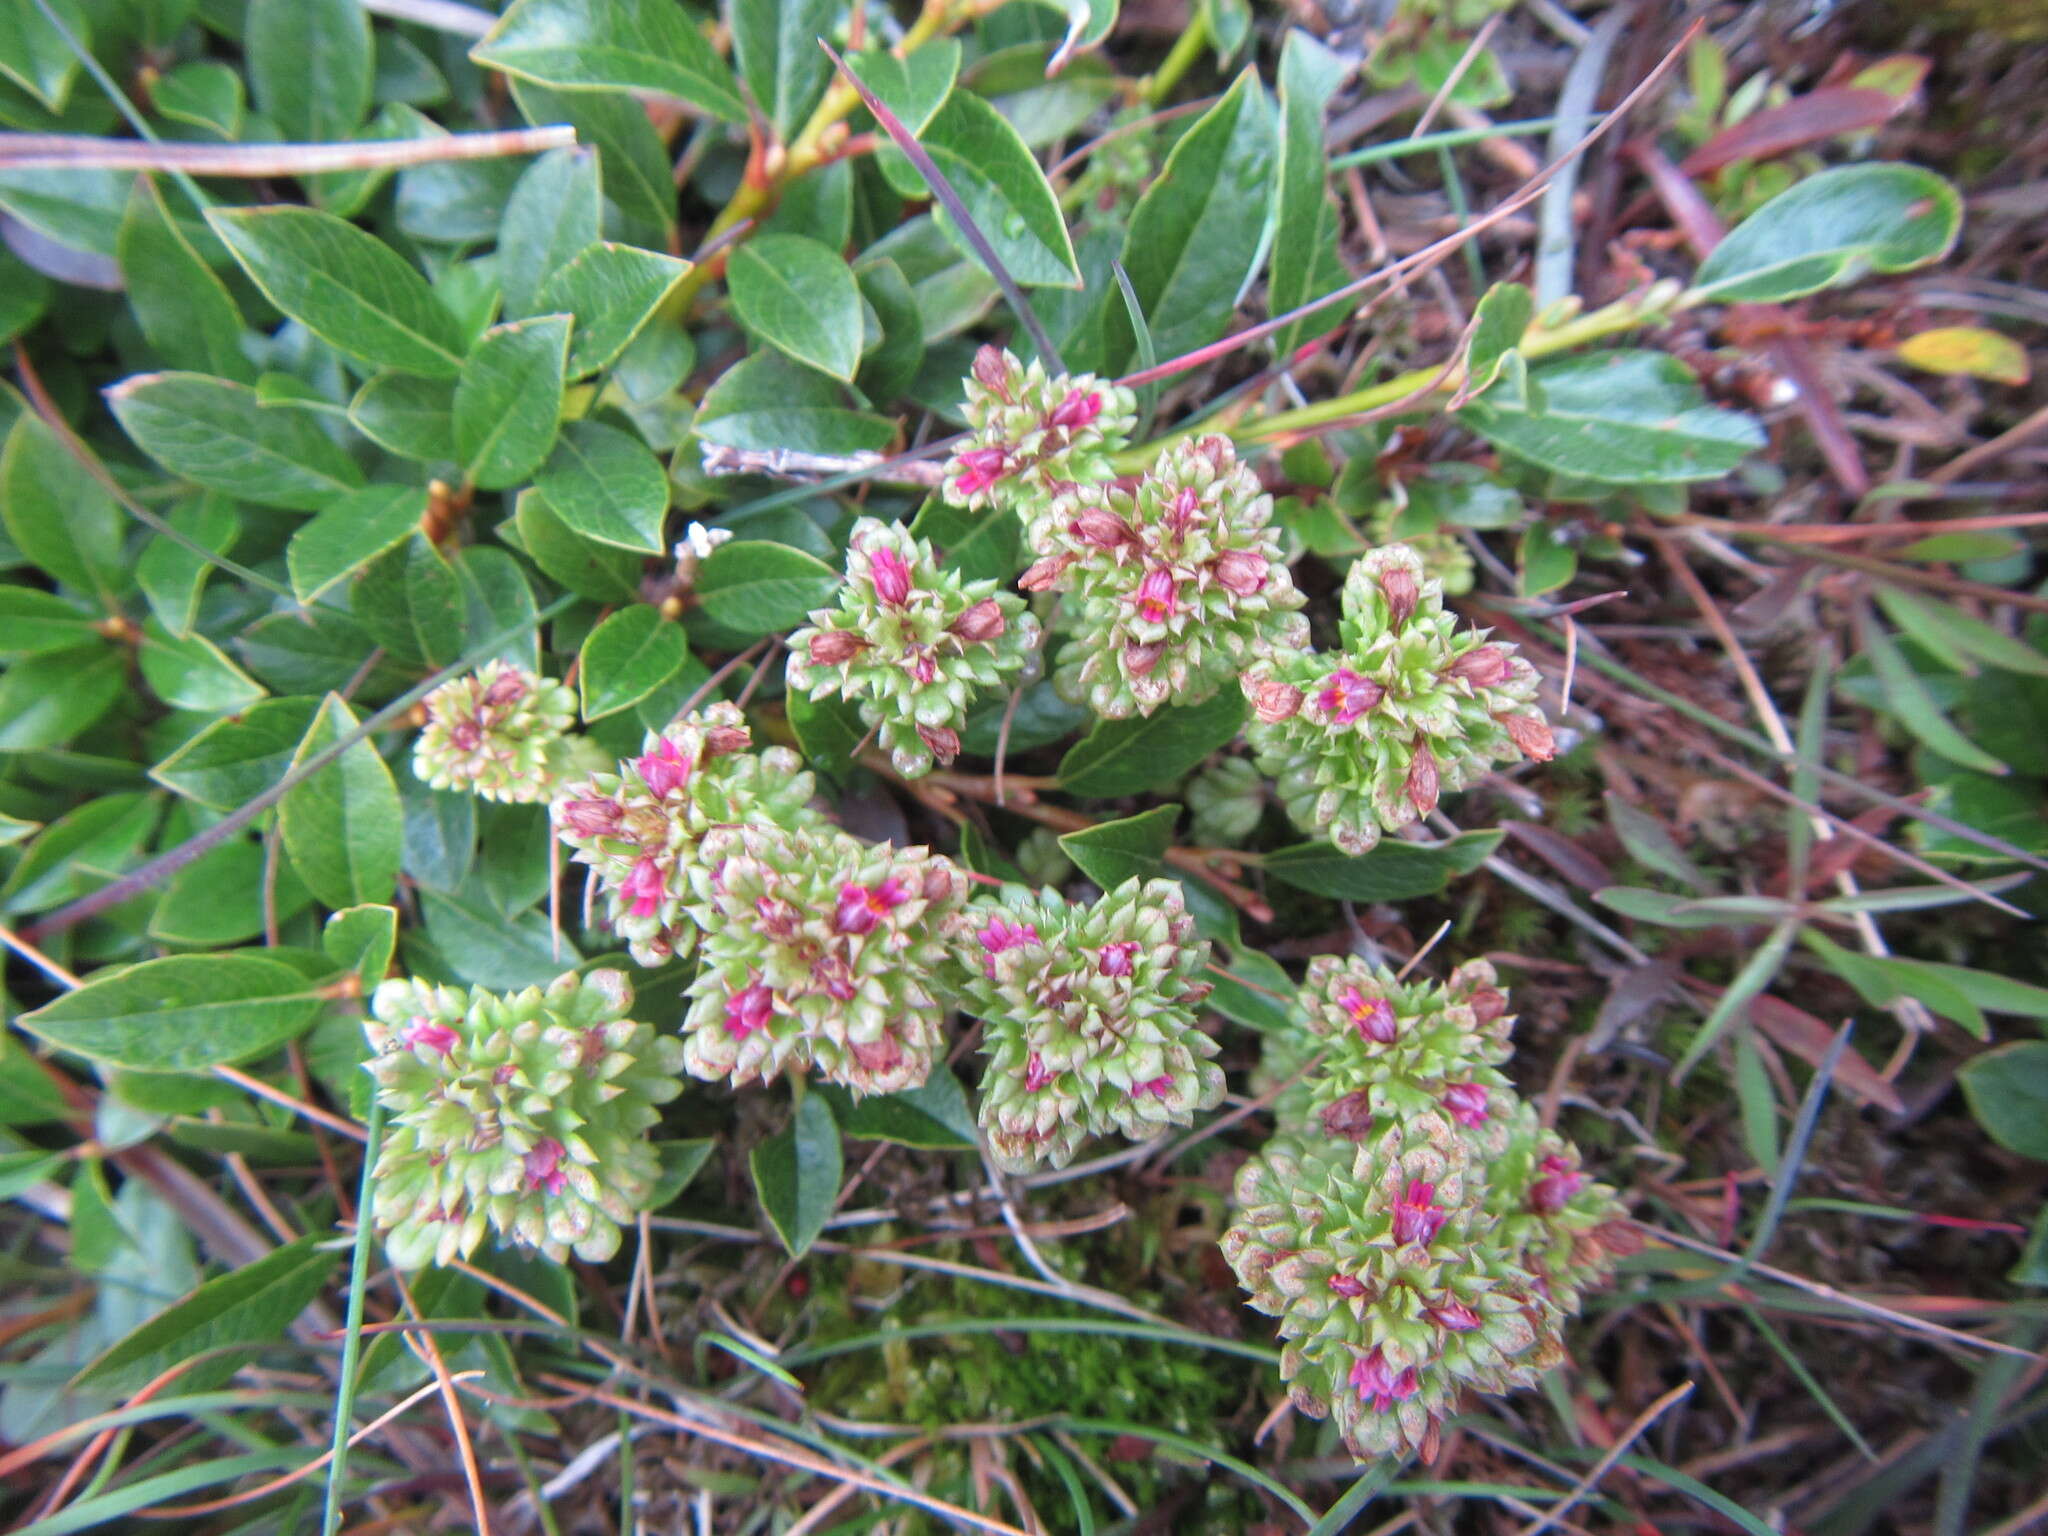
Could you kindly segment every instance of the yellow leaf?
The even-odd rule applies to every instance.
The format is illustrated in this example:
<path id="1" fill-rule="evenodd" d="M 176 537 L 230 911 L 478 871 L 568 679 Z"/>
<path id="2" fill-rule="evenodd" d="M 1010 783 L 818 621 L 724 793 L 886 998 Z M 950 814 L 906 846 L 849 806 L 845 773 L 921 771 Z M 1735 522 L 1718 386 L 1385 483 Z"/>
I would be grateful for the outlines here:
<path id="1" fill-rule="evenodd" d="M 2017 342 L 2001 333 L 1974 327 L 1951 327 L 1925 331 L 1905 340 L 1897 350 L 1901 359 L 1915 367 L 1940 374 L 1972 376 L 2006 384 L 2025 384 L 2030 377 L 2027 357 Z"/>

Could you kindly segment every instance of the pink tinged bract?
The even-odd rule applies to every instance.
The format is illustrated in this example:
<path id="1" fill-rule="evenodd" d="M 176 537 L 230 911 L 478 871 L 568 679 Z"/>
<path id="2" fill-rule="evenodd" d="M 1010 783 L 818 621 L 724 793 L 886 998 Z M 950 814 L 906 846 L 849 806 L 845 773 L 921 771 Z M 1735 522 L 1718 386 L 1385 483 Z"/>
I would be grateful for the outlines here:
<path id="1" fill-rule="evenodd" d="M 1134 961 L 1142 946 L 1136 941 L 1120 941 L 1105 944 L 1099 953 L 1097 972 L 1106 977 L 1128 977 L 1133 973 Z"/>
<path id="2" fill-rule="evenodd" d="M 907 564 L 893 551 L 886 548 L 873 550 L 869 557 L 870 572 L 877 595 L 883 602 L 892 606 L 901 606 L 907 601 L 912 585 L 911 573 Z"/>
<path id="3" fill-rule="evenodd" d="M 1341 1274 L 1333 1274 L 1328 1281 L 1330 1290 L 1339 1295 L 1349 1298 L 1364 1296 L 1366 1288 L 1362 1281 L 1352 1276 Z"/>
<path id="4" fill-rule="evenodd" d="M 1069 393 L 1051 413 L 1047 419 L 1049 425 L 1072 432 L 1092 424 L 1100 415 L 1103 405 L 1100 395 L 1093 391 L 1075 391 Z"/>
<path id="5" fill-rule="evenodd" d="M 1443 1105 L 1452 1118 L 1462 1125 L 1474 1127 L 1484 1124 L 1488 1117 L 1488 1091 L 1484 1086 L 1472 1083 L 1450 1085 L 1442 1095 Z"/>
<path id="6" fill-rule="evenodd" d="M 1035 1051 L 1030 1056 L 1027 1065 L 1024 1085 L 1027 1092 L 1035 1093 L 1042 1090 L 1051 1083 L 1055 1075 L 1052 1070 L 1045 1066 L 1039 1053 Z"/>
<path id="7" fill-rule="evenodd" d="M 1481 1326 L 1481 1319 L 1469 1306 L 1455 1299 L 1425 1309 L 1427 1316 L 1441 1328 L 1449 1332 L 1460 1332 L 1476 1330 Z"/>
<path id="8" fill-rule="evenodd" d="M 1586 1176 L 1560 1155 L 1550 1154 L 1542 1160 L 1539 1177 L 1532 1183 L 1530 1190 L 1530 1205 L 1538 1214 L 1557 1215 L 1586 1184 Z"/>
<path id="9" fill-rule="evenodd" d="M 1154 1079 L 1134 1083 L 1130 1091 L 1133 1098 L 1149 1095 L 1163 1101 L 1167 1100 L 1172 1090 L 1173 1082 L 1170 1075 L 1162 1075 Z"/>
<path id="10" fill-rule="evenodd" d="M 454 1029 L 423 1016 L 415 1016 L 405 1030 L 401 1038 L 406 1047 L 429 1049 L 446 1057 L 460 1039 Z"/>
<path id="11" fill-rule="evenodd" d="M 1435 1203 L 1435 1185 L 1425 1180 L 1412 1179 L 1394 1209 L 1393 1232 L 1397 1242 L 1404 1245 L 1418 1243 L 1425 1246 L 1432 1242 L 1448 1218 L 1449 1213 Z"/>
<path id="12" fill-rule="evenodd" d="M 561 1165 L 565 1152 L 563 1144 L 552 1138 L 542 1138 L 524 1157 L 524 1170 L 526 1185 L 529 1190 L 540 1189 L 551 1195 L 560 1194 L 567 1185 L 567 1172 Z"/>
<path id="13" fill-rule="evenodd" d="M 729 996 L 725 1008 L 724 1028 L 735 1040 L 743 1040 L 768 1024 L 772 1011 L 772 992 L 763 983 L 755 982 Z"/>
<path id="14" fill-rule="evenodd" d="M 1364 1404 L 1381 1413 L 1391 1410 L 1397 1402 L 1406 1401 L 1414 1396 L 1418 1388 L 1417 1373 L 1412 1365 L 1395 1372 L 1386 1361 L 1383 1350 L 1376 1348 L 1372 1353 L 1355 1360 L 1349 1375 L 1350 1383 Z"/>

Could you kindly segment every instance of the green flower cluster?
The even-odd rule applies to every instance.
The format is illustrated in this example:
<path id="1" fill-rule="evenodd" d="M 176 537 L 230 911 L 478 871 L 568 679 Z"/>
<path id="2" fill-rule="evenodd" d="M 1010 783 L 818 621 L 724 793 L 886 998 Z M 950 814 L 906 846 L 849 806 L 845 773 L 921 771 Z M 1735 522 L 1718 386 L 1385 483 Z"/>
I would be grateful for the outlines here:
<path id="1" fill-rule="evenodd" d="M 660 1170 L 646 1133 L 659 1119 L 657 1108 L 681 1091 L 682 1044 L 626 1017 L 633 995 L 622 972 L 602 969 L 510 995 L 395 979 L 379 985 L 365 1029 L 373 1055 L 366 1065 L 391 1121 L 377 1161 L 373 1216 L 393 1263 L 405 1269 L 469 1256 L 488 1232 L 553 1258 L 608 1259 L 619 1246 L 620 1228 L 646 1207 Z"/>
<path id="2" fill-rule="evenodd" d="M 1242 680 L 1256 717 L 1246 732 L 1260 768 L 1275 778 L 1280 797 L 1299 826 L 1312 833 L 1325 831 L 1346 854 L 1364 854 L 1387 832 L 1415 822 L 1433 812 L 1442 793 L 1462 789 L 1498 762 L 1555 755 L 1551 731 L 1534 704 L 1539 674 L 1512 647 L 1460 626 L 1412 548 L 1396 545 L 1370 551 L 1355 562 L 1344 584 L 1338 651 L 1277 654 Z"/>
<path id="3" fill-rule="evenodd" d="M 811 625 L 789 637 L 788 687 L 815 697 L 838 696 L 858 701 L 863 722 L 879 729 L 880 741 L 900 775 L 914 778 L 953 761 L 961 747 L 957 730 L 977 689 L 996 687 L 1009 678 L 1035 676 L 1039 627 L 1019 596 L 999 591 L 995 580 L 964 583 L 957 572 L 940 568 L 929 545 L 898 524 L 865 518 L 858 522 L 849 541 L 847 572 L 838 607 L 811 613 Z"/>
<path id="4" fill-rule="evenodd" d="M 975 441 L 951 457 L 943 473 L 943 494 L 951 504 L 970 509 L 994 508 L 1024 513 L 1072 486 L 1098 484 L 1114 476 L 1110 457 L 1127 446 L 1136 422 L 1135 396 L 1127 389 L 1089 376 L 1050 376 L 1036 359 L 1027 368 L 1008 352 L 984 345 L 976 355 L 967 381 L 964 411 Z"/>
<path id="5" fill-rule="evenodd" d="M 635 961 L 649 967 L 691 954 L 704 914 L 694 895 L 691 877 L 701 841 L 715 828 L 737 826 L 804 831 L 826 827 L 823 816 L 810 806 L 814 783 L 794 751 L 773 747 L 755 755 L 743 713 L 733 704 L 720 702 L 646 737 L 644 753 L 568 787 L 553 808 L 557 834 L 595 872 L 611 926 L 626 942 Z"/>
<path id="6" fill-rule="evenodd" d="M 1542 1125 L 1497 1069 L 1508 1053 L 1507 999 L 1484 964 L 1462 966 L 1446 985 L 1406 984 L 1358 960 L 1314 962 L 1300 998 L 1300 1033 L 1280 1037 L 1263 1073 L 1275 1083 L 1298 1079 L 1275 1100 L 1281 1133 L 1242 1167 L 1235 1189 L 1238 1213 L 1221 1246 L 1256 1309 L 1280 1320 L 1283 1377 L 1295 1405 L 1312 1418 L 1333 1417 L 1345 1444 L 1360 1457 L 1434 1453 L 1441 1422 L 1469 1391 L 1502 1393 L 1532 1384 L 1563 1357 L 1562 1324 L 1635 1242 L 1612 1189 L 1587 1180 L 1575 1149 Z"/>
<path id="7" fill-rule="evenodd" d="M 1199 1027 L 1199 1007 L 1213 988 L 1199 977 L 1208 961 L 1210 944 L 1196 936 L 1177 881 L 1132 879 L 1084 909 L 1052 893 L 1005 885 L 997 899 L 974 901 L 954 922 L 960 1006 L 984 1022 L 982 1052 L 989 1058 L 979 1114 L 993 1157 L 1007 1171 L 1024 1172 L 1042 1162 L 1065 1167 L 1086 1137 L 1114 1132 L 1145 1142 L 1220 1102 L 1225 1075 L 1211 1060 L 1218 1047 Z"/>
<path id="8" fill-rule="evenodd" d="M 415 744 L 414 774 L 423 783 L 440 790 L 464 790 L 498 802 L 535 802 L 548 798 L 565 763 L 569 732 L 578 716 L 574 693 L 562 683 L 527 672 L 501 660 L 493 660 L 471 676 L 453 680 L 430 692 L 423 704 L 427 722 Z"/>
<path id="9" fill-rule="evenodd" d="M 1271 519 L 1273 504 L 1225 437 L 1213 436 L 1171 444 L 1135 486 L 1119 482 L 1075 488 L 1031 510 L 1026 530 L 1038 562 L 1019 580 L 1026 589 L 1067 593 L 1057 625 L 1068 638 L 1053 675 L 1060 695 L 1110 719 L 1151 713 L 1169 701 L 1183 705 L 1201 703 L 1256 664 L 1307 647 L 1309 631 Z"/>

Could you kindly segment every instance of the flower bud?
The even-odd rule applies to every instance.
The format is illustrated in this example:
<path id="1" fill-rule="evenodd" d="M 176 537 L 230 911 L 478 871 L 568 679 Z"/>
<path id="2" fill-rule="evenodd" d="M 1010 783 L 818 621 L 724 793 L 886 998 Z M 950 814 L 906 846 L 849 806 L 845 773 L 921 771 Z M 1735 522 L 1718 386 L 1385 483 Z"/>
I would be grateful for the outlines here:
<path id="1" fill-rule="evenodd" d="M 773 996 L 768 986 L 755 982 L 729 996 L 725 1006 L 724 1029 L 734 1040 L 743 1040 L 756 1031 L 767 1026 L 772 1015 Z"/>
<path id="2" fill-rule="evenodd" d="M 986 642 L 1001 636 L 1008 625 L 1000 606 L 994 599 L 984 599 L 965 610 L 950 626 L 951 632 L 962 641 L 969 644 Z"/>
<path id="3" fill-rule="evenodd" d="M 1134 958 L 1142 947 L 1137 941 L 1119 941 L 1104 945 L 1099 954 L 1097 968 L 1099 974 L 1106 977 L 1129 977 L 1133 974 Z"/>
<path id="4" fill-rule="evenodd" d="M 1370 1096 L 1367 1090 L 1358 1090 L 1332 1102 L 1323 1109 L 1321 1117 L 1323 1128 L 1329 1135 L 1355 1141 L 1363 1139 L 1372 1129 L 1375 1120 L 1370 1109 Z"/>
<path id="5" fill-rule="evenodd" d="M 750 731 L 743 726 L 717 726 L 706 731 L 703 751 L 706 758 L 712 759 L 747 750 L 752 744 Z"/>
<path id="6" fill-rule="evenodd" d="M 1155 669 L 1163 655 L 1165 648 L 1162 643 L 1128 645 L 1124 650 L 1122 656 L 1125 671 L 1132 677 L 1146 677 Z"/>
<path id="7" fill-rule="evenodd" d="M 1269 573 L 1267 561 L 1261 556 L 1250 551 L 1234 550 L 1222 553 L 1210 567 L 1218 583 L 1239 596 L 1250 596 L 1262 590 L 1266 584 Z"/>
<path id="8" fill-rule="evenodd" d="M 1481 1319 L 1469 1306 L 1455 1299 L 1425 1309 L 1425 1315 L 1440 1328 L 1450 1332 L 1464 1332 L 1478 1329 L 1481 1325 Z"/>
<path id="9" fill-rule="evenodd" d="M 1126 547 L 1138 547 L 1141 542 L 1138 535 L 1125 520 L 1099 506 L 1085 508 L 1068 525 L 1068 533 L 1079 542 L 1097 548 L 1114 550 Z"/>
<path id="10" fill-rule="evenodd" d="M 1418 739 L 1404 786 L 1404 794 L 1419 816 L 1428 816 L 1438 804 L 1440 793 L 1440 778 L 1436 758 L 1425 740 Z"/>
<path id="11" fill-rule="evenodd" d="M 1073 563 L 1075 556 L 1062 554 L 1041 559 L 1027 569 L 1018 579 L 1017 585 L 1022 590 L 1029 592 L 1049 590 L 1059 582 L 1067 567 Z"/>
<path id="12" fill-rule="evenodd" d="M 808 651 L 811 664 L 823 666 L 840 666 L 868 648 L 868 642 L 862 637 L 850 631 L 826 630 L 814 634 L 809 641 Z"/>
<path id="13" fill-rule="evenodd" d="M 1480 1025 L 1489 1024 L 1504 1016 L 1508 1007 L 1508 999 L 1505 993 L 1497 988 L 1482 987 L 1471 994 L 1468 1003 Z"/>
<path id="14" fill-rule="evenodd" d="M 1492 645 L 1481 645 L 1458 658 L 1449 669 L 1449 675 L 1479 688 L 1496 686 L 1507 679 L 1511 671 L 1508 654 L 1500 647 Z"/>
<path id="15" fill-rule="evenodd" d="M 1394 1204 L 1392 1229 L 1396 1242 L 1405 1245 L 1418 1243 L 1425 1246 L 1432 1242 L 1449 1217 L 1449 1212 L 1436 1203 L 1436 1187 L 1432 1182 L 1411 1178 L 1402 1197 Z"/>
<path id="16" fill-rule="evenodd" d="M 563 802 L 558 809 L 559 822 L 575 835 L 585 837 L 616 836 L 620 832 L 622 809 L 616 800 L 606 797 L 593 797 Z"/>
<path id="17" fill-rule="evenodd" d="M 977 352 L 971 366 L 972 375 L 980 385 L 1007 403 L 1012 399 L 1010 388 L 1011 371 L 1002 350 L 991 345 L 984 345 Z"/>
<path id="18" fill-rule="evenodd" d="M 1541 1215 L 1557 1215 L 1586 1184 L 1586 1175 L 1571 1166 L 1567 1159 L 1556 1154 L 1545 1156 L 1540 1165 L 1540 1176 L 1530 1185 L 1529 1198 L 1531 1209 Z"/>
<path id="19" fill-rule="evenodd" d="M 691 768 L 674 739 L 664 736 L 656 749 L 636 759 L 634 766 L 650 793 L 664 799 L 684 787 L 690 776 Z"/>
<path id="20" fill-rule="evenodd" d="M 1265 678 L 1254 684 L 1251 690 L 1251 701 L 1255 717 L 1260 723 L 1272 724 L 1287 720 L 1299 712 L 1305 696 L 1301 689 L 1275 679 Z"/>
<path id="21" fill-rule="evenodd" d="M 941 766 L 950 764 L 957 758 L 961 749 L 961 741 L 957 732 L 947 727 L 936 727 L 920 724 L 916 727 L 918 735 Z"/>
<path id="22" fill-rule="evenodd" d="M 1388 606 L 1390 626 L 1397 631 L 1403 627 L 1416 608 L 1419 598 L 1419 587 L 1413 572 L 1404 565 L 1392 565 L 1380 576 L 1380 587 Z"/>
<path id="23" fill-rule="evenodd" d="M 1103 403 L 1100 394 L 1094 391 L 1074 391 L 1067 394 L 1047 418 L 1048 425 L 1067 431 L 1074 431 L 1092 424 L 1101 413 Z"/>
<path id="24" fill-rule="evenodd" d="M 526 697 L 529 690 L 526 680 L 518 671 L 508 669 L 500 674 L 482 694 L 481 703 L 485 706 L 496 708 L 512 705 Z"/>
<path id="25" fill-rule="evenodd" d="M 1442 1100 L 1445 1110 L 1459 1123 L 1468 1127 L 1476 1127 L 1485 1123 L 1488 1117 L 1488 1091 L 1483 1085 L 1472 1083 L 1452 1084 L 1443 1091 Z"/>
<path id="26" fill-rule="evenodd" d="M 1545 721 L 1536 715 L 1516 713 L 1497 718 L 1516 745 L 1526 756 L 1537 762 L 1547 762 L 1555 756 L 1555 742 L 1551 729 Z"/>
<path id="27" fill-rule="evenodd" d="M 869 558 L 869 570 L 878 597 L 886 605 L 901 607 L 907 602 L 912 586 L 912 579 L 908 565 L 893 550 L 882 548 L 873 551 Z"/>
<path id="28" fill-rule="evenodd" d="M 1337 997 L 1337 1002 L 1357 1030 L 1361 1038 L 1376 1044 L 1392 1044 L 1398 1036 L 1399 1022 L 1391 1004 L 1384 996 L 1367 996 L 1354 986 L 1345 988 Z"/>

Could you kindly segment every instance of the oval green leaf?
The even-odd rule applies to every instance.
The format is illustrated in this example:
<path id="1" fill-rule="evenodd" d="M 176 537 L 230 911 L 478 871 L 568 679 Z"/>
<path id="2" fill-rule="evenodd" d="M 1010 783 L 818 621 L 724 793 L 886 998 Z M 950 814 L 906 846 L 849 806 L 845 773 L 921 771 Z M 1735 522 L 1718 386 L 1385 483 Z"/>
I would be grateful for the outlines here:
<path id="1" fill-rule="evenodd" d="M 1820 171 L 1766 202 L 1720 241 L 1699 268 L 1691 297 L 1710 302 L 1782 302 L 1854 280 L 1865 272 L 1899 273 L 1927 265 L 1946 256 L 1960 233 L 1961 196 L 1946 179 L 1914 165 L 1869 163 Z"/>
<path id="2" fill-rule="evenodd" d="M 141 1072 L 190 1073 L 242 1062 L 264 1054 L 308 1028 L 322 1005 L 303 974 L 291 965 L 253 953 L 213 953 L 147 961 L 103 974 L 42 1008 L 17 1018 L 17 1025 L 50 1045 L 107 1064 Z"/>
<path id="3" fill-rule="evenodd" d="M 769 233 L 738 247 L 729 258 L 727 285 L 737 317 L 746 328 L 793 359 L 850 384 L 860 360 L 863 332 L 861 297 L 852 269 L 834 250 L 805 235 Z"/>

